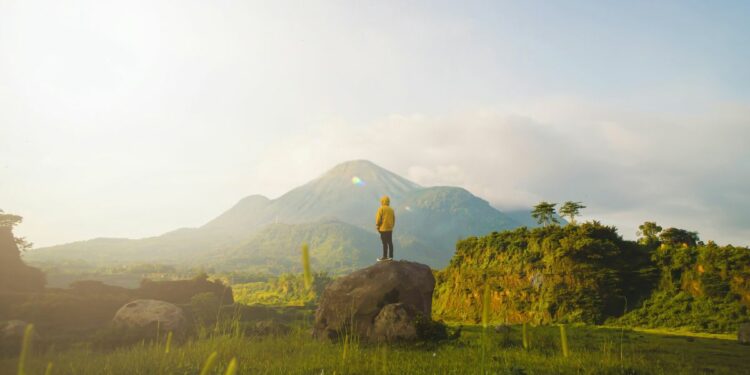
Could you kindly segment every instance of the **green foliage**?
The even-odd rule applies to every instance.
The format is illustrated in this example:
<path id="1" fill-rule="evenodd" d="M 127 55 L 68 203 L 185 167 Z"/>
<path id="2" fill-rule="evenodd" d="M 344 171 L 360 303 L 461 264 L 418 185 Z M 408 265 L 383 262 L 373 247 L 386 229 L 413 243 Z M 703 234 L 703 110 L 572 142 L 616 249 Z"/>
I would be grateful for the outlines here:
<path id="1" fill-rule="evenodd" d="M 631 326 L 683 328 L 701 332 L 731 332 L 736 330 L 740 323 L 750 321 L 750 247 L 720 246 L 711 241 L 707 244 L 701 244 L 694 232 L 671 228 L 662 232 L 660 236 L 661 245 L 652 252 L 652 260 L 658 269 L 660 274 L 658 290 L 644 302 L 642 307 L 629 313 L 615 322 Z"/>
<path id="2" fill-rule="evenodd" d="M 489 320 L 497 323 L 600 322 L 607 317 L 622 313 L 625 301 L 635 289 L 649 288 L 648 280 L 631 267 L 648 261 L 648 254 L 636 250 L 634 243 L 622 240 L 615 228 L 604 226 L 597 222 L 565 227 L 553 226 L 531 229 L 525 228 L 493 234 L 483 237 L 472 237 L 459 242 L 455 256 L 448 268 L 438 273 L 434 304 L 437 316 L 447 319 L 468 322 L 482 322 L 482 291 L 485 285 L 493 291 Z"/>
<path id="3" fill-rule="evenodd" d="M 595 221 L 567 227 L 551 226 L 532 229 L 525 228 L 466 239 L 457 243 L 457 251 L 448 268 L 437 273 L 434 306 L 436 316 L 451 321 L 479 323 L 570 323 L 575 322 L 600 323 L 606 320 L 634 326 L 685 328 L 711 332 L 726 332 L 735 330 L 739 322 L 750 321 L 747 310 L 750 305 L 750 251 L 747 247 L 719 246 L 712 242 L 703 245 L 695 232 L 674 228 L 663 230 L 653 222 L 647 222 L 640 226 L 640 242 L 624 241 L 613 227 L 607 227 Z M 486 304 L 486 287 L 491 289 L 492 300 Z M 616 319 L 629 311 L 628 315 L 620 320 Z M 490 306 L 489 315 L 483 306 Z"/>
<path id="4" fill-rule="evenodd" d="M 647 221 L 640 225 L 637 234 L 639 237 L 639 243 L 648 246 L 654 245 L 658 245 L 659 240 L 658 237 L 659 233 L 662 231 L 662 227 L 658 225 L 654 222 L 649 222 Z"/>
<path id="5" fill-rule="evenodd" d="M 735 332 L 741 323 L 750 321 L 750 317 L 747 307 L 741 304 L 734 298 L 730 297 L 720 300 L 697 297 L 683 291 L 659 291 L 646 301 L 641 308 L 635 310 L 618 319 L 611 322 L 617 324 L 634 327 L 665 328 L 678 328 L 698 332 Z"/>
<path id="6" fill-rule="evenodd" d="M 681 246 L 694 247 L 701 242 L 697 232 L 693 232 L 682 229 L 674 228 L 671 227 L 664 230 L 659 233 L 659 239 L 662 244 L 673 246 Z"/>
<path id="7" fill-rule="evenodd" d="M 312 276 L 310 289 L 306 287 L 303 275 L 293 274 L 283 274 L 279 276 L 270 276 L 265 281 L 261 281 L 241 284 L 236 284 L 232 286 L 235 301 L 242 304 L 251 305 L 257 304 L 283 306 L 300 306 L 309 305 L 315 303 L 322 294 L 326 286 L 332 279 L 325 273 L 315 273 Z"/>

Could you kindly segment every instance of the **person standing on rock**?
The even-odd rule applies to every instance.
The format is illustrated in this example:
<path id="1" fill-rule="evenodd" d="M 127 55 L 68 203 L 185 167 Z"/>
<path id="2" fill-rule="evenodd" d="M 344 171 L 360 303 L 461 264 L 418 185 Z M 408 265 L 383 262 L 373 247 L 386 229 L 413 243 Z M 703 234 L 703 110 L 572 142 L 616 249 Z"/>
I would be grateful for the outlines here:
<path id="1" fill-rule="evenodd" d="M 381 205 L 378 210 L 376 216 L 376 228 L 380 234 L 381 241 L 383 246 L 383 252 L 382 257 L 377 259 L 378 261 L 393 260 L 393 245 L 392 234 L 395 223 L 395 214 L 393 209 L 389 206 L 390 200 L 388 196 L 383 196 L 380 201 Z"/>

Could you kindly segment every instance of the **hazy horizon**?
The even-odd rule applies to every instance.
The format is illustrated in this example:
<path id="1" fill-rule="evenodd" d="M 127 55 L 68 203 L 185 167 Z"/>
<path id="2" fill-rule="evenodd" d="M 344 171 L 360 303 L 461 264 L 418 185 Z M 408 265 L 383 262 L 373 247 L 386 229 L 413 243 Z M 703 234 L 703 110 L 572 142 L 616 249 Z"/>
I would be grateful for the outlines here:
<path id="1" fill-rule="evenodd" d="M 450 185 L 463 187 L 501 209 L 528 207 L 540 201 L 581 201 L 588 206 L 582 217 L 617 226 L 624 237 L 634 239 L 637 226 L 646 220 L 699 232 L 702 239 L 744 245 L 750 243 L 750 151 L 745 144 L 750 137 L 749 4 L 740 2 L 542 3 L 468 2 L 461 6 L 434 2 L 385 3 L 179 2 L 13 2 L 0 0 L 0 209 L 25 217 L 17 232 L 40 247 L 97 237 L 139 238 L 203 224 L 252 193 L 274 198 L 347 160 L 366 159 L 422 185 Z"/>

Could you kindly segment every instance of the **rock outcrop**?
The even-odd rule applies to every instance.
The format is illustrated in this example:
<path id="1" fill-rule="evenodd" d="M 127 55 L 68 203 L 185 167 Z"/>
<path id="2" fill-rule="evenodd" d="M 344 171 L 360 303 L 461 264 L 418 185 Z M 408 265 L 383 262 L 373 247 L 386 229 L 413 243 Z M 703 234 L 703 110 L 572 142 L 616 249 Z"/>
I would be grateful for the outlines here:
<path id="1" fill-rule="evenodd" d="M 426 265 L 405 261 L 390 261 L 376 264 L 335 280 L 325 289 L 315 316 L 313 335 L 319 339 L 335 340 L 346 334 L 353 334 L 367 341 L 391 341 L 401 339 L 411 339 L 416 337 L 416 329 L 415 320 L 420 316 L 426 319 L 431 319 L 432 298 L 435 282 L 431 269 Z"/>
<path id="2" fill-rule="evenodd" d="M 113 320 L 116 326 L 131 328 L 143 328 L 151 325 L 158 324 L 160 330 L 178 332 L 184 328 L 186 321 L 184 312 L 181 308 L 173 304 L 167 302 L 155 300 L 140 299 L 128 303 L 118 310 Z"/>

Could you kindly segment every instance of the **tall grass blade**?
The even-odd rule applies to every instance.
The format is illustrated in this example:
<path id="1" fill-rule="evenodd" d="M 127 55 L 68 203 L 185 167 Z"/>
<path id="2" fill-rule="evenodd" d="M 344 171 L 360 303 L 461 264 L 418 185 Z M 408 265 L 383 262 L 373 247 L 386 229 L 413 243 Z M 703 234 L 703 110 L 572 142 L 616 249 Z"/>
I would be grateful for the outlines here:
<path id="1" fill-rule="evenodd" d="M 208 375 L 215 363 L 218 356 L 218 353 L 214 351 L 207 359 L 204 364 L 200 373 L 200 375 Z"/>
<path id="2" fill-rule="evenodd" d="M 236 375 L 238 366 L 238 363 L 236 358 L 232 358 L 229 364 L 225 373 L 225 375 Z"/>
<path id="3" fill-rule="evenodd" d="M 489 323 L 491 296 L 489 284 L 485 284 L 482 301 L 482 325 L 485 330 Z"/>
<path id="4" fill-rule="evenodd" d="M 310 264 L 309 247 L 307 243 L 302 244 L 302 256 L 303 272 L 305 288 L 309 291 L 312 286 L 312 276 Z"/>
<path id="5" fill-rule="evenodd" d="M 52 362 L 49 362 L 45 370 L 44 375 L 50 375 L 52 374 L 53 364 Z"/>
<path id="6" fill-rule="evenodd" d="M 347 357 L 348 352 L 349 340 L 349 335 L 346 335 L 344 338 L 343 344 L 342 357 L 342 361 L 345 362 Z"/>
<path id="7" fill-rule="evenodd" d="M 563 356 L 567 358 L 569 356 L 568 343 L 566 328 L 567 327 L 563 324 L 559 324 L 561 339 L 561 344 Z"/>
<path id="8" fill-rule="evenodd" d="M 522 328 L 522 344 L 524 349 L 529 349 L 529 341 L 528 332 L 527 323 L 523 323 Z"/>
<path id="9" fill-rule="evenodd" d="M 171 345 L 173 336 L 173 332 L 171 331 L 169 331 L 167 336 L 165 348 L 165 354 L 169 354 L 171 350 Z"/>
<path id="10" fill-rule="evenodd" d="M 387 347 L 383 344 L 380 349 L 381 359 L 381 373 L 383 374 L 387 374 L 388 372 L 388 364 L 387 362 L 388 358 Z"/>
<path id="11" fill-rule="evenodd" d="M 157 320 L 156 329 L 156 341 L 154 342 L 154 346 L 158 348 L 158 344 L 160 341 L 160 320 Z"/>
<path id="12" fill-rule="evenodd" d="M 18 370 L 18 375 L 26 375 L 25 366 L 27 357 L 30 355 L 33 332 L 34 328 L 33 324 L 28 324 L 25 328 L 24 335 L 22 343 L 21 352 L 19 357 Z"/>

